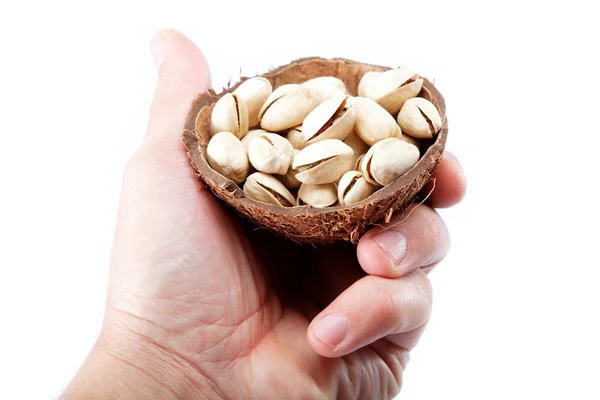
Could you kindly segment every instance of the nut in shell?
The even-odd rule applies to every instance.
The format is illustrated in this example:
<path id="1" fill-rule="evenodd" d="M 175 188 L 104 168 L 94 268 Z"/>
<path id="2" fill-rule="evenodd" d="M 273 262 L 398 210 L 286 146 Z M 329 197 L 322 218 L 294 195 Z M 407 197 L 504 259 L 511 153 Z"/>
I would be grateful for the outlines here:
<path id="1" fill-rule="evenodd" d="M 299 172 L 291 168 L 290 168 L 286 174 L 279 177 L 280 181 L 289 189 L 297 189 L 301 186 L 301 182 L 297 180 L 295 175 Z M 294 158 L 300 151 L 296 149 L 294 149 Z"/>
<path id="2" fill-rule="evenodd" d="M 363 96 L 375 101 L 391 114 L 396 115 L 406 101 L 417 96 L 421 90 L 423 85 L 423 79 L 413 70 L 406 68 L 399 68 L 368 76 L 366 82 L 361 85 Z"/>
<path id="3" fill-rule="evenodd" d="M 219 132 L 212 137 L 207 146 L 207 157 L 210 167 L 225 177 L 238 184 L 243 182 L 246 178 L 249 170 L 248 157 L 240 141 L 236 136 L 229 132 Z"/>
<path id="4" fill-rule="evenodd" d="M 230 132 L 240 139 L 244 137 L 247 133 L 249 128 L 248 111 L 246 104 L 237 94 L 228 93 L 219 99 L 216 103 L 212 111 L 210 125 L 210 132 L 211 136 L 219 132 Z"/>
<path id="5" fill-rule="evenodd" d="M 338 201 L 337 192 L 337 188 L 335 183 L 317 184 L 312 184 L 302 183 L 298 192 L 298 200 L 297 205 L 309 205 L 318 208 L 323 208 L 332 206 Z"/>
<path id="6" fill-rule="evenodd" d="M 254 138 L 250 143 L 248 149 L 248 157 L 253 167 L 258 171 L 266 173 L 284 175 L 288 172 L 294 154 L 294 150 L 291 144 L 286 139 L 279 135 L 271 133 L 263 133 Z"/>
<path id="7" fill-rule="evenodd" d="M 359 83 L 358 88 L 358 96 L 362 97 L 366 97 L 365 92 L 365 88 L 369 85 L 370 79 L 379 74 L 381 74 L 381 72 L 377 71 L 369 71 L 364 74 Z"/>
<path id="8" fill-rule="evenodd" d="M 397 122 L 405 133 L 410 136 L 416 138 L 432 138 L 438 133 L 442 126 L 442 119 L 435 105 L 423 98 L 418 97 L 406 101 L 399 113 L 397 118 Z"/>
<path id="9" fill-rule="evenodd" d="M 304 147 L 302 141 L 303 136 L 302 133 L 302 126 L 300 125 L 295 127 L 294 127 L 289 130 L 286 135 L 287 140 L 291 143 L 294 148 L 300 150 Z"/>
<path id="10" fill-rule="evenodd" d="M 247 154 L 248 152 L 249 145 L 253 138 L 260 136 L 259 135 L 268 133 L 268 132 L 261 129 L 253 129 L 248 132 L 241 140 L 241 142 Z"/>
<path id="11" fill-rule="evenodd" d="M 346 172 L 350 170 L 352 166 L 352 162 L 353 150 L 341 141 L 337 139 L 327 139 L 307 146 L 297 154 L 293 161 L 292 168 L 298 171 L 296 177 L 300 182 L 312 184 L 321 184 L 335 182 Z"/>
<path id="12" fill-rule="evenodd" d="M 367 198 L 374 193 L 375 189 L 374 185 L 366 181 L 361 172 L 357 171 L 349 171 L 343 175 L 338 185 L 338 201 L 341 206 L 349 206 L 359 202 Z"/>
<path id="13" fill-rule="evenodd" d="M 305 118 L 319 103 L 317 98 L 311 89 L 297 85 L 290 84 L 279 87 L 270 95 L 259 113 L 259 118 L 261 122 L 261 128 L 273 132 L 281 132 L 301 124 Z"/>
<path id="14" fill-rule="evenodd" d="M 258 114 L 267 99 L 273 91 L 270 81 L 263 77 L 254 77 L 243 82 L 234 92 L 239 98 L 243 100 L 247 107 L 249 124 L 249 127 L 256 127 L 259 123 Z"/>
<path id="15" fill-rule="evenodd" d="M 325 101 L 335 96 L 349 93 L 344 83 L 341 79 L 331 76 L 322 76 L 305 81 L 301 85 L 308 88 L 312 89 L 314 93 L 318 98 L 320 103 Z"/>
<path id="16" fill-rule="evenodd" d="M 354 126 L 354 130 L 361 139 L 366 143 L 371 146 L 379 141 L 390 138 L 398 138 L 402 136 L 402 132 L 395 119 L 384 109 L 380 105 L 374 101 L 366 98 L 356 97 L 353 102 L 356 115 L 356 121 Z"/>
<path id="17" fill-rule="evenodd" d="M 353 131 L 344 139 L 344 143 L 351 147 L 354 151 L 352 165 L 356 164 L 357 159 L 367 152 L 369 149 L 369 145 L 362 141 L 358 135 Z"/>
<path id="18" fill-rule="evenodd" d="M 355 122 L 355 116 L 353 104 L 349 100 L 349 95 L 341 95 L 332 97 L 319 105 L 307 115 L 302 125 L 302 147 L 306 146 L 325 139 L 336 139 L 343 140 L 352 132 Z"/>
<path id="19" fill-rule="evenodd" d="M 245 195 L 250 198 L 263 203 L 286 207 L 290 207 L 295 205 L 295 199 L 285 186 L 278 180 L 272 176 L 261 172 L 257 172 L 248 176 L 243 188 Z"/>
<path id="20" fill-rule="evenodd" d="M 380 141 L 373 146 L 362 159 L 360 165 L 360 171 L 368 182 L 377 185 L 385 186 L 391 183 L 407 172 L 418 162 L 420 155 L 419 149 L 415 146 L 400 139 L 395 138 L 391 138 Z"/>

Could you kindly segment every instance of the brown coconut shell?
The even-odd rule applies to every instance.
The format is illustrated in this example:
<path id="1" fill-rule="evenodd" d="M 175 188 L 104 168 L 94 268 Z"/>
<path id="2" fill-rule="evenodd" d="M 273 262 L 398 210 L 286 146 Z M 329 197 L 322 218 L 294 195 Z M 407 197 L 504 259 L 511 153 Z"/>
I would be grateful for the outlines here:
<path id="1" fill-rule="evenodd" d="M 210 168 L 206 158 L 206 151 L 210 136 L 210 117 L 214 105 L 220 97 L 235 90 L 246 78 L 241 78 L 240 82 L 218 94 L 211 89 L 196 98 L 189 112 L 183 133 L 183 139 L 192 165 L 198 175 L 218 197 L 226 202 L 242 216 L 253 222 L 257 227 L 266 229 L 298 243 L 320 244 L 347 241 L 355 243 L 372 225 L 389 221 L 394 212 L 398 212 L 415 202 L 420 191 L 430 178 L 442 157 L 448 132 L 445 102 L 443 97 L 430 81 L 425 79 L 420 96 L 429 100 L 437 107 L 444 122 L 443 127 L 435 138 L 422 144 L 421 149 L 422 157 L 412 169 L 392 183 L 375 192 L 372 196 L 354 205 L 345 207 L 337 206 L 323 209 L 304 206 L 287 208 L 261 203 L 247 197 L 239 186 Z M 321 76 L 335 76 L 344 81 L 351 95 L 356 96 L 358 84 L 365 73 L 371 71 L 384 71 L 391 68 L 341 59 L 304 58 L 277 68 L 261 75 L 269 80 L 274 88 L 291 83 L 301 83 L 309 79 Z"/>

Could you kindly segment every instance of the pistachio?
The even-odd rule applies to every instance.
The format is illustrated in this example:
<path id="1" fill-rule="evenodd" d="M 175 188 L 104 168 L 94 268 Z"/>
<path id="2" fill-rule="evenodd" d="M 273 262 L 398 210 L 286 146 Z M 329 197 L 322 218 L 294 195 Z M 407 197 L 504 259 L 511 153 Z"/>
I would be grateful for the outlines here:
<path id="1" fill-rule="evenodd" d="M 362 159 L 360 165 L 360 170 L 367 182 L 384 186 L 389 184 L 407 172 L 418 162 L 420 155 L 419 151 L 417 147 L 398 138 L 389 138 L 376 143 L 366 154 Z"/>
<path id="2" fill-rule="evenodd" d="M 417 147 L 418 148 L 420 148 L 420 140 L 412 137 L 407 134 L 403 134 L 399 139 L 400 139 Z"/>
<path id="3" fill-rule="evenodd" d="M 278 206 L 290 207 L 295 205 L 295 200 L 291 193 L 289 192 L 281 182 L 272 176 L 261 172 L 256 172 L 248 176 L 243 188 L 244 193 L 250 198 L 261 202 Z"/>
<path id="4" fill-rule="evenodd" d="M 354 155 L 353 153 L 352 165 L 355 165 L 357 159 L 368 151 L 369 147 L 366 143 L 362 141 L 358 135 L 353 131 L 344 139 L 344 143 L 351 147 L 353 149 Z"/>
<path id="5" fill-rule="evenodd" d="M 330 139 L 335 139 L 344 140 L 353 129 L 355 121 L 355 117 L 354 108 L 352 103 L 348 104 L 348 95 L 342 94 L 329 99 L 319 105 L 307 115 L 302 125 L 302 147 L 306 146 L 321 140 Z"/>
<path id="6" fill-rule="evenodd" d="M 361 155 L 355 160 L 354 165 L 354 170 L 360 170 L 360 164 L 366 153 Z"/>
<path id="7" fill-rule="evenodd" d="M 374 185 L 366 181 L 361 172 L 357 171 L 347 171 L 342 177 L 338 185 L 338 201 L 341 206 L 348 206 L 359 202 L 365 199 L 374 193 L 375 189 Z"/>
<path id="8" fill-rule="evenodd" d="M 344 94 L 348 94 L 348 91 L 343 81 L 338 78 L 331 76 L 323 76 L 308 80 L 301 84 L 304 88 L 305 87 L 312 89 L 318 99 L 320 103 L 325 101 L 329 99 L 334 96 Z"/>
<path id="9" fill-rule="evenodd" d="M 356 120 L 354 129 L 358 136 L 366 143 L 371 146 L 381 140 L 394 137 L 399 138 L 402 134 L 401 130 L 396 121 L 391 115 L 376 102 L 366 98 L 356 97 L 353 102 L 356 115 Z"/>
<path id="10" fill-rule="evenodd" d="M 287 173 L 294 153 L 294 149 L 288 140 L 276 134 L 270 133 L 263 133 L 251 140 L 248 149 L 248 157 L 253 167 L 260 172 L 283 175 Z"/>
<path id="11" fill-rule="evenodd" d="M 382 72 L 376 71 L 370 71 L 366 73 L 365 73 L 361 79 L 358 86 L 358 96 L 362 97 L 366 97 L 365 94 L 365 87 L 367 87 L 371 78 L 381 73 Z"/>
<path id="12" fill-rule="evenodd" d="M 268 133 L 268 132 L 261 129 L 252 129 L 254 130 L 249 130 L 249 132 L 242 138 L 241 142 L 246 152 L 247 154 L 250 142 L 256 137 L 262 134 L 264 134 Z"/>
<path id="13" fill-rule="evenodd" d="M 289 189 L 297 189 L 301 186 L 301 182 L 297 180 L 295 175 L 299 172 L 291 167 L 285 175 L 281 175 L 278 177 L 281 182 Z M 301 150 L 294 149 L 294 158 L 300 151 Z"/>
<path id="14" fill-rule="evenodd" d="M 273 91 L 272 86 L 269 80 L 263 77 L 256 77 L 244 81 L 234 92 L 242 100 L 246 103 L 248 113 L 249 127 L 253 127 L 259 124 L 258 114 L 266 100 Z"/>
<path id="15" fill-rule="evenodd" d="M 322 208 L 334 205 L 338 201 L 337 192 L 337 188 L 335 183 L 317 184 L 312 184 L 302 183 L 298 192 L 298 200 L 297 205 L 308 205 L 319 208 Z"/>
<path id="16" fill-rule="evenodd" d="M 423 98 L 418 97 L 406 101 L 399 113 L 397 118 L 397 122 L 405 133 L 415 138 L 432 138 L 438 133 L 442 126 L 442 119 L 436 107 L 429 101 Z"/>
<path id="17" fill-rule="evenodd" d="M 405 101 L 418 95 L 423 85 L 423 79 L 413 70 L 406 68 L 400 68 L 383 72 L 375 75 L 371 75 L 362 86 L 363 96 L 375 101 L 391 114 L 395 115 L 401 108 Z"/>
<path id="18" fill-rule="evenodd" d="M 249 167 L 247 154 L 239 139 L 230 132 L 219 132 L 212 137 L 209 142 L 207 148 L 207 157 L 210 167 L 225 177 L 238 184 L 243 182 L 248 174 Z"/>
<path id="19" fill-rule="evenodd" d="M 223 131 L 233 133 L 239 140 L 247 134 L 249 125 L 248 120 L 248 110 L 244 101 L 235 94 L 228 93 L 219 99 L 212 110 L 210 126 L 210 130 L 211 136 Z"/>
<path id="20" fill-rule="evenodd" d="M 300 151 L 303 147 L 302 142 L 302 125 L 298 125 L 298 126 L 292 128 L 288 131 L 286 136 L 287 140 L 291 143 L 294 148 L 295 149 L 299 149 Z"/>
<path id="21" fill-rule="evenodd" d="M 311 89 L 303 87 L 299 85 L 285 85 L 275 90 L 269 97 L 259 112 L 259 118 L 261 121 L 261 127 L 267 131 L 280 132 L 301 124 L 306 116 L 319 104 L 317 98 L 314 94 Z"/>
<path id="22" fill-rule="evenodd" d="M 297 170 L 296 178 L 303 183 L 316 184 L 331 183 L 337 180 L 352 167 L 352 162 L 353 150 L 339 139 L 327 139 L 311 144 L 300 151 L 293 161 L 292 168 Z"/>

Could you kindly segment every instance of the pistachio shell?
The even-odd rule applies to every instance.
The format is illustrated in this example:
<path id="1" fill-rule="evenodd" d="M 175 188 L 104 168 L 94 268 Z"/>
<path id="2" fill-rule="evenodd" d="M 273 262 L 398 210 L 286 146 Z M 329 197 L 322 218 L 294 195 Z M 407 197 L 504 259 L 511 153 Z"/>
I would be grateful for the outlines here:
<path id="1" fill-rule="evenodd" d="M 423 80 L 414 70 L 403 68 L 386 71 L 371 77 L 362 85 L 363 96 L 375 101 L 391 114 L 396 115 L 406 100 L 416 97 L 422 89 L 423 84 Z"/>
<path id="2" fill-rule="evenodd" d="M 295 200 L 291 193 L 289 192 L 281 182 L 272 176 L 261 172 L 257 172 L 249 175 L 243 188 L 244 193 L 250 198 L 265 203 L 280 206 L 289 207 L 295 205 Z"/>
<path id="3" fill-rule="evenodd" d="M 286 188 L 291 189 L 297 189 L 301 186 L 301 182 L 297 180 L 295 176 L 298 172 L 290 167 L 285 175 L 278 175 L 277 178 L 283 183 Z M 299 152 L 299 150 L 295 149 L 294 150 L 294 158 Z"/>
<path id="4" fill-rule="evenodd" d="M 255 77 L 245 81 L 233 92 L 236 94 L 244 101 L 247 107 L 248 113 L 249 127 L 257 126 L 259 123 L 258 115 L 263 105 L 272 92 L 272 86 L 269 80 L 263 77 Z"/>
<path id="5" fill-rule="evenodd" d="M 420 140 L 412 137 L 407 134 L 403 134 L 400 138 L 400 139 L 417 147 L 418 148 L 420 148 L 421 144 L 420 145 Z"/>
<path id="6" fill-rule="evenodd" d="M 354 100 L 354 107 L 356 115 L 356 120 L 354 130 L 361 139 L 370 146 L 381 140 L 394 137 L 399 138 L 402 134 L 401 130 L 396 121 L 389 113 L 378 104 L 372 100 L 366 98 L 356 97 Z"/>
<path id="7" fill-rule="evenodd" d="M 366 97 L 365 92 L 365 87 L 368 86 L 370 79 L 379 74 L 381 74 L 381 72 L 377 71 L 371 71 L 366 73 L 365 73 L 361 79 L 358 86 L 358 96 L 362 97 Z"/>
<path id="8" fill-rule="evenodd" d="M 230 132 L 219 132 L 212 137 L 209 142 L 207 148 L 207 157 L 209 165 L 216 171 L 227 178 L 238 184 L 243 182 L 246 178 L 248 174 L 249 167 L 247 154 L 238 138 Z"/>
<path id="9" fill-rule="evenodd" d="M 368 182 L 384 186 L 389 184 L 410 170 L 418 161 L 420 156 L 419 149 L 415 146 L 400 139 L 396 138 L 390 138 L 379 142 L 374 145 L 361 160 L 360 167 L 360 171 Z"/>
<path id="10" fill-rule="evenodd" d="M 219 99 L 212 110 L 210 126 L 210 130 L 211 136 L 223 131 L 233 133 L 239 140 L 247 134 L 249 125 L 248 120 L 248 111 L 245 102 L 234 93 L 228 93 Z"/>
<path id="11" fill-rule="evenodd" d="M 293 161 L 292 168 L 299 171 L 295 178 L 304 183 L 319 184 L 335 182 L 337 180 L 352 167 L 351 163 L 353 153 L 352 149 L 341 141 L 336 139 L 328 139 L 309 145 L 300 151 Z"/>
<path id="12" fill-rule="evenodd" d="M 287 173 L 293 157 L 294 151 L 293 147 L 286 139 L 279 135 L 270 133 L 263 133 L 254 138 L 250 143 L 248 149 L 248 157 L 253 167 L 260 172 L 283 175 Z"/>
<path id="13" fill-rule="evenodd" d="M 320 103 L 325 101 L 336 95 L 348 94 L 348 91 L 343 81 L 338 78 L 331 76 L 323 76 L 308 80 L 301 84 L 304 87 L 311 88 L 319 100 Z"/>
<path id="14" fill-rule="evenodd" d="M 355 160 L 354 165 L 354 170 L 360 170 L 360 165 L 362 160 L 366 154 L 366 153 L 361 155 Z"/>
<path id="15" fill-rule="evenodd" d="M 303 147 L 322 140 L 329 139 L 335 139 L 344 140 L 353 129 L 356 117 L 355 118 L 354 108 L 352 103 L 348 104 L 348 95 L 339 95 L 331 98 L 322 103 L 309 113 L 306 117 L 302 125 L 302 139 Z"/>
<path id="16" fill-rule="evenodd" d="M 362 141 L 358 135 L 353 131 L 344 139 L 344 143 L 351 147 L 353 149 L 354 155 L 353 153 L 352 165 L 354 165 L 359 157 L 366 153 L 369 149 L 369 145 Z"/>
<path id="17" fill-rule="evenodd" d="M 286 84 L 276 88 L 269 96 L 261 108 L 258 115 L 259 121 L 261 120 L 267 108 L 273 103 L 282 97 L 289 93 L 296 91 L 300 88 L 300 84 Z"/>
<path id="18" fill-rule="evenodd" d="M 300 125 L 295 127 L 294 127 L 289 130 L 286 136 L 287 140 L 291 143 L 295 150 L 296 149 L 300 150 L 303 148 L 302 139 L 302 126 Z"/>
<path id="19" fill-rule="evenodd" d="M 366 181 L 361 172 L 357 171 L 347 171 L 342 177 L 338 185 L 338 200 L 341 206 L 348 206 L 359 202 L 365 199 L 374 193 L 375 189 L 374 185 Z"/>
<path id="20" fill-rule="evenodd" d="M 415 138 L 431 138 L 438 133 L 442 126 L 442 119 L 436 107 L 429 101 L 423 98 L 418 97 L 406 101 L 397 117 L 397 122 L 405 133 Z"/>
<path id="21" fill-rule="evenodd" d="M 317 99 L 311 89 L 298 86 L 277 98 L 273 101 L 269 103 L 269 98 L 261 110 L 262 116 L 258 115 L 261 120 L 261 128 L 274 132 L 280 132 L 301 124 L 306 116 L 319 104 Z"/>
<path id="22" fill-rule="evenodd" d="M 306 204 L 318 208 L 322 208 L 334 205 L 337 201 L 337 188 L 335 183 L 317 184 L 312 184 L 302 183 L 298 192 L 298 205 L 302 205 Z"/>
<path id="23" fill-rule="evenodd" d="M 252 130 L 251 130 L 242 138 L 241 142 L 247 154 L 248 152 L 248 148 L 251 141 L 256 137 L 262 134 L 270 133 L 266 131 L 261 129 L 254 129 Z"/>

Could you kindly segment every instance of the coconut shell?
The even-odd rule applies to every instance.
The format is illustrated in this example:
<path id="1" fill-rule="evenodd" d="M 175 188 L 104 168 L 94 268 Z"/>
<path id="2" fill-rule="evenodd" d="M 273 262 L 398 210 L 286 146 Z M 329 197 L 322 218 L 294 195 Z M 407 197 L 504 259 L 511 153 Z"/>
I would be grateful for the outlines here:
<path id="1" fill-rule="evenodd" d="M 407 173 L 361 202 L 346 207 L 336 206 L 323 209 L 306 206 L 285 208 L 261 203 L 247 197 L 238 185 L 214 171 L 207 163 L 206 150 L 210 137 L 210 116 L 215 103 L 220 97 L 235 90 L 246 78 L 242 78 L 240 82 L 217 95 L 212 89 L 199 95 L 192 104 L 182 136 L 192 165 L 198 175 L 218 197 L 230 205 L 237 213 L 253 222 L 257 227 L 266 229 L 298 243 L 322 244 L 343 241 L 356 242 L 372 225 L 389 221 L 395 212 L 400 212 L 418 199 L 419 192 L 430 178 L 442 156 L 448 132 L 445 102 L 442 96 L 432 83 L 425 79 L 420 96 L 429 100 L 437 107 L 444 122 L 442 129 L 434 139 L 423 142 L 421 158 L 415 166 Z M 276 88 L 284 84 L 299 83 L 320 76 L 335 76 L 344 81 L 351 95 L 356 96 L 358 85 L 363 75 L 369 71 L 384 71 L 390 68 L 341 59 L 304 58 L 262 74 Z"/>

